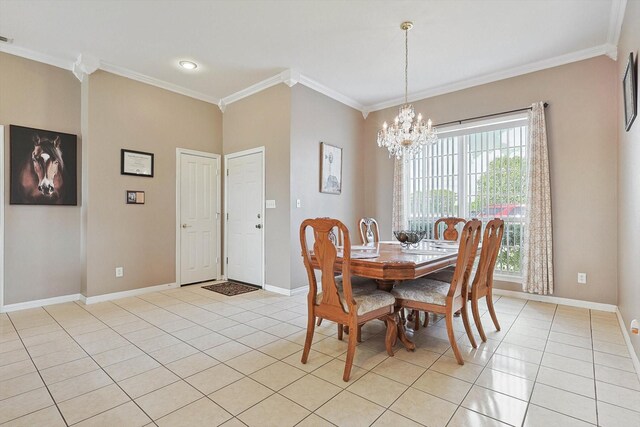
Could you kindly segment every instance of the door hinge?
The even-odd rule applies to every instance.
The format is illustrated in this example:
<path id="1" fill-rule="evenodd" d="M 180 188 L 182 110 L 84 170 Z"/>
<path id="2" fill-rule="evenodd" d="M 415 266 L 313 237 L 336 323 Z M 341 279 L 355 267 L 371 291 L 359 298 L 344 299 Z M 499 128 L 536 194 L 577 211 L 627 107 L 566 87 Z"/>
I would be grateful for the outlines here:
<path id="1" fill-rule="evenodd" d="M 229 169 L 226 169 L 226 175 L 229 176 Z"/>
<path id="2" fill-rule="evenodd" d="M 229 218 L 229 213 L 226 213 L 226 219 L 228 222 Z"/>
<path id="3" fill-rule="evenodd" d="M 228 257 L 226 257 L 226 264 L 228 264 Z"/>
<path id="4" fill-rule="evenodd" d="M 215 263 L 218 264 L 219 263 L 219 259 L 217 256 L 216 259 Z"/>

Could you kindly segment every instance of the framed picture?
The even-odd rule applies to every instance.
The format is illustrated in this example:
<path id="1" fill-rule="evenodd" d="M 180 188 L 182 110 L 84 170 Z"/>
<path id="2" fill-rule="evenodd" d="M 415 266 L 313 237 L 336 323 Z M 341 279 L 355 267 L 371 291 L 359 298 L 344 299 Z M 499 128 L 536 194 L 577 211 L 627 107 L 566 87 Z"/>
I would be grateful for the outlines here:
<path id="1" fill-rule="evenodd" d="M 144 204 L 145 202 L 145 192 L 143 191 L 135 191 L 127 190 L 126 193 L 126 203 L 129 204 Z"/>
<path id="2" fill-rule="evenodd" d="M 154 154 L 143 152 L 124 149 L 121 149 L 121 175 L 131 175 L 149 177 L 154 177 Z"/>
<path id="3" fill-rule="evenodd" d="M 341 194 L 342 176 L 342 148 L 322 142 L 320 144 L 320 192 L 332 194 Z"/>
<path id="4" fill-rule="evenodd" d="M 630 53 L 623 80 L 624 109 L 625 115 L 625 127 L 626 131 L 629 131 L 637 114 L 637 89 L 636 70 L 633 53 Z"/>
<path id="5" fill-rule="evenodd" d="M 77 205 L 77 136 L 60 132 L 10 125 L 10 204 L 35 205 Z"/>

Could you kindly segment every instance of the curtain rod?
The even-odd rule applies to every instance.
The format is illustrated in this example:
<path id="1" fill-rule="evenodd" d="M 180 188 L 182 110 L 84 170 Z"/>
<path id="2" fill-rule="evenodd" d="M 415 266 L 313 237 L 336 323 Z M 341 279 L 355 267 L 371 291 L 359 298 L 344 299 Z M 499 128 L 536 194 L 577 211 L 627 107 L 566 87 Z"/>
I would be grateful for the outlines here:
<path id="1" fill-rule="evenodd" d="M 449 125 L 452 124 L 461 124 L 464 122 L 475 120 L 492 117 L 498 116 L 524 111 L 531 110 L 533 107 L 528 107 L 524 108 L 516 109 L 513 110 L 496 113 L 489 114 L 475 117 L 458 120 L 448 122 L 434 125 L 436 127 Z M 544 108 L 548 108 L 549 104 L 545 102 L 544 104 Z"/>

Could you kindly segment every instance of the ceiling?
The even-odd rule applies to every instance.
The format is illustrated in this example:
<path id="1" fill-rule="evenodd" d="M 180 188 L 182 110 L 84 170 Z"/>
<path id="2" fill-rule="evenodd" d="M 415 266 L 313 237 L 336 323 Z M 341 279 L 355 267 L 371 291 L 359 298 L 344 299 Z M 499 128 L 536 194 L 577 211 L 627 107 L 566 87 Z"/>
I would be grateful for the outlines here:
<path id="1" fill-rule="evenodd" d="M 195 1 L 189 0 L 117 1 L 113 0 L 65 1 L 0 0 L 0 35 L 13 39 L 12 44 L 0 43 L 0 50 L 70 68 L 80 54 L 100 61 L 101 68 L 213 102 L 238 99 L 238 92 L 292 69 L 307 81 L 338 99 L 363 111 L 370 111 L 401 103 L 404 89 L 404 34 L 398 27 L 403 20 L 413 20 L 416 26 L 409 33 L 409 91 L 413 100 L 536 70 L 608 53 L 614 57 L 626 0 L 349 0 L 265 0 L 247 1 L 237 0 Z M 189 59 L 199 63 L 198 70 L 188 72 L 179 68 L 178 60 Z"/>

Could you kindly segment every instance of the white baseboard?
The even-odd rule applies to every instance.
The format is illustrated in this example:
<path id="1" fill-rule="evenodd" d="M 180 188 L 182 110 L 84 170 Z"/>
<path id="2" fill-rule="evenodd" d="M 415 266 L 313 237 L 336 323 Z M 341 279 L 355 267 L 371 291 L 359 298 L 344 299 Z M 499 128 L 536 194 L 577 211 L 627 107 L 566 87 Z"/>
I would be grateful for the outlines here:
<path id="1" fill-rule="evenodd" d="M 513 291 L 500 289 L 493 287 L 493 294 L 502 296 L 529 300 L 549 303 L 566 305 L 576 307 L 611 312 L 616 312 L 618 306 L 611 304 L 607 304 L 573 299 L 546 295 L 531 294 L 525 292 Z"/>
<path id="2" fill-rule="evenodd" d="M 0 307 L 0 312 L 11 312 L 19 310 L 42 307 L 50 305 L 63 303 L 77 301 L 84 297 L 80 294 L 71 294 L 67 295 L 43 299 L 29 301 L 18 303 L 10 304 Z"/>
<path id="3" fill-rule="evenodd" d="M 615 311 L 618 319 L 619 324 L 621 329 L 631 358 L 637 374 L 640 381 L 640 361 L 634 347 L 633 346 L 628 332 L 627 327 L 619 309 L 618 310 L 617 306 Z"/>
<path id="4" fill-rule="evenodd" d="M 308 288 L 304 286 L 292 289 L 284 288 L 266 284 L 263 289 L 266 291 L 277 293 L 282 295 L 291 296 L 296 295 L 307 292 Z"/>
<path id="5" fill-rule="evenodd" d="M 82 294 L 79 299 L 85 304 L 91 304 L 123 298 L 144 294 L 152 292 L 161 291 L 176 288 L 179 286 L 175 283 L 170 283 L 168 284 L 158 285 L 136 289 L 125 291 L 117 292 L 95 296 L 90 297 L 86 297 Z"/>

